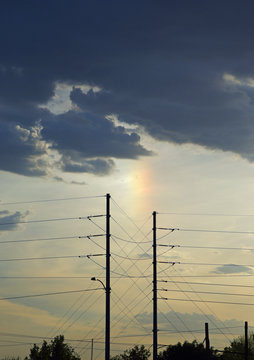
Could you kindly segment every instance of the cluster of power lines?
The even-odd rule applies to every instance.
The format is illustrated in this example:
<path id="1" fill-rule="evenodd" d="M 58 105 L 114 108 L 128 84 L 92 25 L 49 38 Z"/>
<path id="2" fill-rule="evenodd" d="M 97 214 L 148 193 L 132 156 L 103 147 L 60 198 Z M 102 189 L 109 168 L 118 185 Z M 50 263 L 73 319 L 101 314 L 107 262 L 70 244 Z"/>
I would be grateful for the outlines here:
<path id="1" fill-rule="evenodd" d="M 191 278 L 242 277 L 246 278 L 253 275 L 250 270 L 254 265 L 247 263 L 229 263 L 198 261 L 182 261 L 178 254 L 181 249 L 188 249 L 204 251 L 219 251 L 252 252 L 254 248 L 248 247 L 205 245 L 196 244 L 187 245 L 172 240 L 176 233 L 207 233 L 219 235 L 254 235 L 253 231 L 238 231 L 223 229 L 176 227 L 169 224 L 160 227 L 154 219 L 157 215 L 192 216 L 229 216 L 226 214 L 154 213 L 145 218 L 141 226 L 137 225 L 113 199 L 106 196 L 65 198 L 18 202 L 1 203 L 2 207 L 45 203 L 94 200 L 104 198 L 111 199 L 116 211 L 82 215 L 57 217 L 45 217 L 33 220 L 5 221 L 4 212 L 0 224 L 0 232 L 13 227 L 51 223 L 89 224 L 90 233 L 73 235 L 32 237 L 28 238 L 8 238 L 13 231 L 8 231 L 8 237 L 0 238 L 0 245 L 17 246 L 24 244 L 46 244 L 49 250 L 51 244 L 57 242 L 72 244 L 76 241 L 87 241 L 95 251 L 61 254 L 62 245 L 57 247 L 57 254 L 40 256 L 20 256 L 2 257 L 0 261 L 2 272 L 0 279 L 8 282 L 8 288 L 11 280 L 18 281 L 26 280 L 35 281 L 88 281 L 92 278 L 98 279 L 103 284 L 104 289 L 97 283 L 92 282 L 87 288 L 70 289 L 5 295 L 1 297 L 0 301 L 24 299 L 61 295 L 78 295 L 61 316 L 55 326 L 44 336 L 6 332 L 1 333 L 2 341 L 0 347 L 27 346 L 32 344 L 35 339 L 51 339 L 60 332 L 67 334 L 79 324 L 86 321 L 90 324 L 88 330 L 78 339 L 66 338 L 69 342 L 73 343 L 81 356 L 91 349 L 91 343 L 97 351 L 93 357 L 99 358 L 105 350 L 104 345 L 105 341 L 104 330 L 105 313 L 100 311 L 95 317 L 96 321 L 92 322 L 90 318 L 96 307 L 104 303 L 103 289 L 106 293 L 106 303 L 112 310 L 110 319 L 110 346 L 107 351 L 117 352 L 136 344 L 154 345 L 154 352 L 166 344 L 157 340 L 158 335 L 165 339 L 166 334 L 171 335 L 175 334 L 185 341 L 188 334 L 190 339 L 197 339 L 197 335 L 205 331 L 201 328 L 192 328 L 183 316 L 175 310 L 175 303 L 190 302 L 210 325 L 210 332 L 224 336 L 228 342 L 231 336 L 239 332 L 241 325 L 230 326 L 219 320 L 220 317 L 209 304 L 228 304 L 236 306 L 254 306 L 251 301 L 231 301 L 232 296 L 247 298 L 254 295 L 243 291 L 254 287 L 248 284 L 220 283 L 185 280 Z M 18 263 L 31 262 L 69 260 L 86 260 L 95 273 L 58 275 L 40 274 L 13 274 L 8 264 L 14 263 L 16 267 Z M 213 267 L 242 267 L 247 269 L 248 273 L 224 273 L 190 274 L 183 270 L 185 267 L 192 268 L 200 266 Z M 242 289 L 242 292 L 229 292 L 196 290 L 196 287 L 228 287 Z M 229 300 L 213 300 L 203 299 L 200 295 L 211 295 L 229 297 Z M 183 297 L 168 297 L 170 293 L 181 294 Z M 110 244 L 110 250 L 104 242 L 105 235 Z M 172 321 L 171 314 L 173 314 L 177 322 Z M 150 225 L 149 232 L 143 229 Z M 163 329 L 159 324 L 163 318 Z M 24 339 L 33 339 L 29 343 Z M 153 314 L 153 321 L 149 316 Z"/>

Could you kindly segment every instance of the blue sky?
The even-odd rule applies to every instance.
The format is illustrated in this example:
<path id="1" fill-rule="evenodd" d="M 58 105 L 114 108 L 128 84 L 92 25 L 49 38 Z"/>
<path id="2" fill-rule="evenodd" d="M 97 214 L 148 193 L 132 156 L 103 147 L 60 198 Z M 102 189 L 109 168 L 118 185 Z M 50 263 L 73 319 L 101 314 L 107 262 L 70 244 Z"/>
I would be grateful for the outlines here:
<path id="1" fill-rule="evenodd" d="M 130 275 L 134 271 L 144 275 L 151 264 L 143 256 L 151 254 L 151 215 L 154 210 L 159 212 L 159 225 L 167 227 L 228 231 L 232 233 L 215 233 L 175 232 L 162 239 L 167 244 L 172 240 L 183 247 L 159 253 L 164 259 L 183 262 L 180 266 L 160 270 L 165 277 L 196 275 L 205 276 L 214 292 L 222 291 L 218 283 L 252 286 L 252 235 L 242 233 L 253 231 L 254 128 L 253 123 L 254 98 L 253 3 L 236 1 L 111 1 L 2 1 L 0 16 L 0 170 L 1 182 L 0 223 L 12 223 L 0 231 L 0 242 L 55 237 L 88 235 L 105 228 L 101 218 L 97 225 L 64 221 L 30 224 L 16 224 L 22 221 L 85 216 L 105 212 L 105 198 L 32 203 L 36 200 L 72 198 L 110 194 L 119 206 L 112 204 L 112 215 L 116 221 L 112 226 L 112 234 L 130 242 L 125 243 L 115 237 L 112 250 L 115 255 L 113 271 Z M 103 336 L 104 299 L 95 292 L 90 297 L 80 294 L 34 299 L 6 300 L 0 312 L 5 329 L 10 335 L 4 345 L 17 340 L 13 334 L 27 334 L 45 337 L 54 334 L 54 325 L 62 319 L 61 329 L 69 339 L 86 339 L 88 346 L 80 350 L 81 356 L 88 356 L 91 337 L 98 340 L 97 360 L 103 358 L 103 344 L 98 343 Z M 104 276 L 102 258 L 97 265 L 90 261 L 83 266 L 78 259 L 60 259 L 49 262 L 39 261 L 1 262 L 2 276 L 85 276 L 84 280 L 67 281 L 45 280 L 35 281 L 2 279 L 1 297 L 93 288 L 89 276 Z M 116 279 L 112 285 L 114 309 L 113 335 L 121 334 L 121 350 L 134 342 L 151 344 L 151 288 L 146 280 L 136 284 L 127 278 L 122 282 Z M 210 304 L 173 301 L 159 305 L 161 327 L 166 330 L 165 317 L 177 324 L 180 335 L 172 335 L 170 342 L 194 339 L 184 329 L 203 327 L 205 320 L 239 326 L 246 320 L 254 325 L 249 306 Z M 104 251 L 91 241 L 84 246 L 80 239 L 68 241 L 45 241 L 2 244 L 2 259 L 53 256 L 77 255 Z M 26 354 L 30 345 L 1 346 L 0 355 Z M 216 301 L 248 302 L 248 298 L 214 294 L 210 298 L 203 294 L 204 300 Z M 214 335 L 213 346 L 225 346 L 233 335 Z M 198 291 L 204 291 L 201 285 L 179 285 L 184 293 L 192 286 Z M 148 336 L 129 339 L 123 335 L 144 333 Z M 249 293 L 237 286 L 227 292 Z M 187 244 L 198 247 L 206 245 L 215 249 L 187 248 Z M 138 224 L 139 232 L 122 209 Z M 144 259 L 139 261 L 122 259 L 118 256 Z M 204 267 L 191 264 L 197 262 L 212 264 Z M 159 340 L 162 344 L 169 339 L 161 334 Z M 75 315 L 65 314 L 72 305 Z M 173 279 L 171 291 L 177 289 Z M 171 298 L 177 298 L 182 294 L 174 293 Z M 32 337 L 23 340 L 34 343 Z"/>

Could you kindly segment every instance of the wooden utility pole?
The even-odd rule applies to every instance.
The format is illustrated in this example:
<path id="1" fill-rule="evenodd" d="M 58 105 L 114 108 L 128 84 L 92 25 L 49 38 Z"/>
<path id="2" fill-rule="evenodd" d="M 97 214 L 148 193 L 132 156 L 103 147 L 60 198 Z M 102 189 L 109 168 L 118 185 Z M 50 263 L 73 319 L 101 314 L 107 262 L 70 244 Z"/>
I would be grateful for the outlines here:
<path id="1" fill-rule="evenodd" d="M 210 346 L 209 333 L 209 328 L 208 323 L 205 323 L 205 347 L 207 352 L 211 351 L 210 350 Z"/>
<path id="2" fill-rule="evenodd" d="M 93 339 L 91 339 L 91 360 L 93 360 Z"/>
<path id="3" fill-rule="evenodd" d="M 244 351 L 244 359 L 247 360 L 248 360 L 248 323 L 249 322 L 245 321 L 245 336 Z"/>
<path id="4" fill-rule="evenodd" d="M 156 230 L 156 213 L 154 210 L 153 215 L 153 360 L 157 360 L 158 339 L 157 318 L 157 257 Z"/>
<path id="5" fill-rule="evenodd" d="M 106 197 L 106 284 L 105 288 L 106 296 L 106 310 L 105 329 L 105 360 L 110 360 L 110 294 L 111 290 L 110 283 L 110 194 L 107 194 Z"/>

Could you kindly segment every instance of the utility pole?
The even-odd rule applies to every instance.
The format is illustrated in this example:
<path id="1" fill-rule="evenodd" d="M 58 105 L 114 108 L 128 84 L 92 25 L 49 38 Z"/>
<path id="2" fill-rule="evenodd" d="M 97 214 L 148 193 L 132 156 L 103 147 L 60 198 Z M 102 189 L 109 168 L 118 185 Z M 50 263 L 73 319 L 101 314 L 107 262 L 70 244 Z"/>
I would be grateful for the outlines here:
<path id="1" fill-rule="evenodd" d="M 248 360 L 248 323 L 249 322 L 245 321 L 245 339 L 244 354 L 244 359 L 247 360 Z"/>
<path id="2" fill-rule="evenodd" d="M 209 330 L 208 323 L 205 323 L 205 347 L 208 354 L 210 350 L 210 345 L 209 334 Z"/>
<path id="3" fill-rule="evenodd" d="M 106 308 L 105 327 L 105 360 L 110 360 L 110 294 L 111 290 L 110 283 L 110 194 L 107 194 L 106 197 L 106 285 L 105 289 L 106 295 Z"/>
<path id="4" fill-rule="evenodd" d="M 93 360 L 93 339 L 91 339 L 91 360 Z"/>
<path id="5" fill-rule="evenodd" d="M 157 318 L 157 254 L 156 233 L 156 211 L 154 211 L 153 214 L 153 360 L 157 360 L 158 339 Z"/>

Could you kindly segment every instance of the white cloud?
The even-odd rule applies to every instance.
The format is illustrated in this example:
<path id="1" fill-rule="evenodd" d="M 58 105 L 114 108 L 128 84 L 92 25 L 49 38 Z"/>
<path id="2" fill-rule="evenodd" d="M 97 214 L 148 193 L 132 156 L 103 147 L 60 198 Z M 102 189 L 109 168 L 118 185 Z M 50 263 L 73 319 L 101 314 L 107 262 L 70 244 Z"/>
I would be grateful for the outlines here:
<path id="1" fill-rule="evenodd" d="M 73 89 L 73 88 L 77 88 L 81 90 L 83 94 L 87 94 L 90 89 L 91 91 L 91 89 L 95 92 L 101 91 L 99 90 L 101 89 L 97 86 L 92 86 L 85 84 L 70 83 L 70 84 L 62 82 L 56 82 L 54 92 L 54 94 L 49 101 L 45 104 L 41 104 L 40 107 L 46 109 L 47 109 L 51 112 L 56 115 L 61 114 L 67 112 L 71 110 L 79 111 L 79 108 L 74 104 L 72 102 L 70 98 L 70 95 Z"/>

